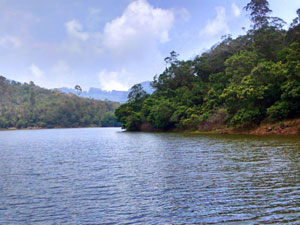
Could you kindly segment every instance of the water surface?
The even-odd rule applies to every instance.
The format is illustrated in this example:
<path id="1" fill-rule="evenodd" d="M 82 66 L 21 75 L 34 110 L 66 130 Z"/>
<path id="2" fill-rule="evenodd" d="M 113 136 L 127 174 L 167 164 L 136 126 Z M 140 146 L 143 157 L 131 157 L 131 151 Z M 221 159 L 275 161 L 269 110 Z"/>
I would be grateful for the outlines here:
<path id="1" fill-rule="evenodd" d="M 133 133 L 123 132 L 118 128 L 91 128 L 89 129 L 68 129 L 0 131 L 0 224 L 196 224 L 262 224 L 275 223 L 300 224 L 300 137 L 264 137 L 229 135 L 193 135 L 169 133 Z"/>

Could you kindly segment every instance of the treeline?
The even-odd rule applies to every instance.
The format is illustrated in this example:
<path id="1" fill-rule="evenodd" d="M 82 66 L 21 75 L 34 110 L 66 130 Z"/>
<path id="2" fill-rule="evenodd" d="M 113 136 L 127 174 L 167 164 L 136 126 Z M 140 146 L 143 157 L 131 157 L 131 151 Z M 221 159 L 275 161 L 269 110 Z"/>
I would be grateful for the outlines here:
<path id="1" fill-rule="evenodd" d="M 120 123 L 117 122 L 114 113 L 115 109 L 120 105 L 114 102 L 93 100 L 79 97 L 73 94 L 65 94 L 57 90 L 49 90 L 37 86 L 32 82 L 22 84 L 18 82 L 8 80 L 4 77 L 0 75 L 0 128 L 6 128 L 15 127 L 19 128 L 36 127 L 48 128 L 59 127 L 78 127 L 101 126 L 120 126 Z"/>
<path id="2" fill-rule="evenodd" d="M 162 130 L 177 129 L 198 129 L 207 130 L 224 126 L 239 128 L 249 128 L 257 125 L 262 121 L 278 121 L 283 119 L 299 117 L 300 109 L 300 8 L 297 12 L 297 16 L 287 30 L 283 29 L 285 22 L 279 18 L 269 16 L 270 10 L 267 0 L 252 0 L 245 8 L 249 13 L 253 24 L 247 34 L 234 39 L 230 36 L 224 37 L 221 42 L 212 47 L 209 51 L 197 56 L 193 60 L 180 61 L 177 54 L 173 51 L 165 60 L 168 65 L 163 73 L 155 77 L 152 85 L 156 91 L 151 95 L 146 94 L 139 85 L 132 86 L 127 103 L 120 106 L 116 111 L 116 116 L 126 130 L 153 130 L 158 129 Z"/>

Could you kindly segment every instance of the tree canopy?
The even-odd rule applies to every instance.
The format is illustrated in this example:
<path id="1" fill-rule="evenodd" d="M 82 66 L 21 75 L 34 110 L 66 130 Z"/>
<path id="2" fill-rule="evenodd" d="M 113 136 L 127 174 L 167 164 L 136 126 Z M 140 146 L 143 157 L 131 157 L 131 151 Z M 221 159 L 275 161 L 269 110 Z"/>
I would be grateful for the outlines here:
<path id="1" fill-rule="evenodd" d="M 118 103 L 106 101 L 99 101 L 91 99 L 81 98 L 73 94 L 65 94 L 57 90 L 48 90 L 37 86 L 32 82 L 22 84 L 18 82 L 8 80 L 4 77 L 0 75 L 0 128 L 4 128 L 15 127 L 19 128 L 34 127 L 45 127 L 49 128 L 56 127 L 77 127 L 100 126 L 120 126 L 113 114 L 115 109 L 120 105 Z"/>
<path id="2" fill-rule="evenodd" d="M 177 53 L 173 51 L 165 60 L 167 67 L 160 75 L 154 77 L 152 85 L 155 89 L 154 93 L 150 95 L 145 95 L 138 85 L 134 86 L 128 102 L 120 106 L 116 111 L 116 116 L 126 130 L 142 130 L 146 127 L 154 129 L 166 130 L 175 129 L 210 129 L 216 126 L 228 126 L 238 128 L 248 128 L 257 125 L 265 120 L 272 121 L 278 121 L 283 119 L 299 117 L 300 109 L 300 22 L 299 18 L 300 10 L 297 11 L 297 17 L 287 31 L 282 29 L 283 20 L 276 17 L 268 17 L 271 11 L 267 0 L 252 0 L 244 7 L 250 14 L 250 18 L 253 23 L 252 27 L 247 33 L 234 39 L 230 36 L 225 37 L 208 51 L 201 54 L 190 60 L 179 60 Z"/>

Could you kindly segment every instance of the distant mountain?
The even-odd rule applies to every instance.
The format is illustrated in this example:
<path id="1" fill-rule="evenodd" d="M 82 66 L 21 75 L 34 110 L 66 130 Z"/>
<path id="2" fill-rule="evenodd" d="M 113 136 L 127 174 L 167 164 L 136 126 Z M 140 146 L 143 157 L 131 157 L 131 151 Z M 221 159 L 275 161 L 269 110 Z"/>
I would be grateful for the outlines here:
<path id="1" fill-rule="evenodd" d="M 105 91 L 98 88 L 94 88 L 92 87 L 87 91 L 83 91 L 80 96 L 80 97 L 96 99 L 97 100 L 107 100 L 117 102 L 124 103 L 127 101 L 127 97 L 129 93 L 129 89 L 128 91 L 115 91 L 117 90 L 109 91 Z M 143 88 L 147 93 L 152 94 L 154 91 L 150 84 L 152 82 L 148 81 L 144 81 L 146 82 L 142 82 L 141 84 Z M 75 94 L 78 92 L 74 89 L 70 88 L 66 88 L 62 87 L 64 88 L 59 88 L 59 90 L 65 93 L 71 93 Z"/>

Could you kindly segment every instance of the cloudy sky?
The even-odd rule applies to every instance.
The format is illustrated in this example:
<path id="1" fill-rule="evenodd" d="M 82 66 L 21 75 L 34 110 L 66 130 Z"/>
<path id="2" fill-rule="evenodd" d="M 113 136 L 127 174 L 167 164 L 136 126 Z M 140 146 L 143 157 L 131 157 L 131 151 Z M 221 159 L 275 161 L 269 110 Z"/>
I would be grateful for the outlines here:
<path id="1" fill-rule="evenodd" d="M 25 82 L 33 81 L 38 85 L 49 88 L 60 87 L 74 87 L 77 83 L 85 90 L 94 87 L 110 90 L 126 90 L 136 83 L 148 80 L 152 80 L 154 75 L 161 73 L 165 67 L 164 58 L 173 50 L 180 54 L 180 59 L 188 59 L 208 49 L 224 35 L 231 34 L 235 37 L 245 33 L 242 28 L 249 27 L 249 19 L 243 8 L 250 0 L 87 0 L 0 0 L 0 74 L 10 79 Z M 274 16 L 282 17 L 288 24 L 297 16 L 295 12 L 300 6 L 300 0 L 268 0 Z"/>

